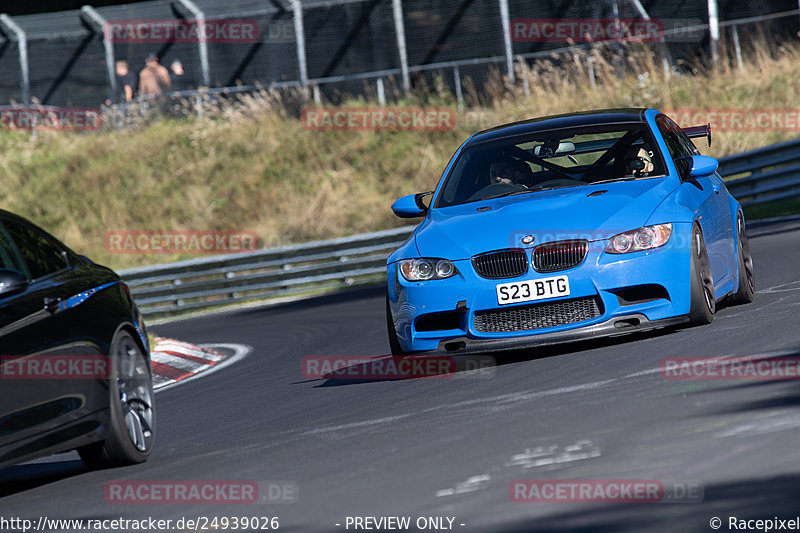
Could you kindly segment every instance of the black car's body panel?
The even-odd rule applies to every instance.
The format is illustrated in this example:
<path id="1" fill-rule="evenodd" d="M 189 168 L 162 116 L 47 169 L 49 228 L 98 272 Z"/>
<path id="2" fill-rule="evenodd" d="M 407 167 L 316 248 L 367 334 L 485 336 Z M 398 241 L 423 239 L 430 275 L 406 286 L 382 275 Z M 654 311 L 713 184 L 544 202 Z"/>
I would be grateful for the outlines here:
<path id="1" fill-rule="evenodd" d="M 14 376 L 7 365 L 18 357 L 43 359 L 50 356 L 63 356 L 79 359 L 85 356 L 102 357 L 110 365 L 111 346 L 117 332 L 124 328 L 138 341 L 149 362 L 149 348 L 141 316 L 125 286 L 113 271 L 74 253 L 58 241 L 20 217 L 0 210 L 0 266 L 7 269 L 20 268 L 19 259 L 23 260 L 27 285 L 22 291 L 9 294 L 0 293 L 0 433 L 0 467 L 43 455 L 76 448 L 105 438 L 109 419 L 109 377 L 89 376 L 60 378 L 28 376 Z M 36 265 L 36 256 L 48 257 L 55 272 L 42 272 L 42 264 Z M 59 269 L 58 253 L 63 257 L 64 267 Z"/>

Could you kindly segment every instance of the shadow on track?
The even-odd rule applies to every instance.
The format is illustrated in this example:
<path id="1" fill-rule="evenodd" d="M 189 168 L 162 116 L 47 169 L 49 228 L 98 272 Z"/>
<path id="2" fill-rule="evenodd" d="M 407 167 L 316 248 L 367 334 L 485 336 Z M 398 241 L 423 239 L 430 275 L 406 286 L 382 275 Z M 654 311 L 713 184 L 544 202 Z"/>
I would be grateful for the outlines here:
<path id="1" fill-rule="evenodd" d="M 80 460 L 44 462 L 12 466 L 0 471 L 0 498 L 22 492 L 88 472 L 87 466 Z"/>
<path id="2" fill-rule="evenodd" d="M 677 330 L 671 329 L 656 330 L 629 334 L 616 337 L 606 337 L 563 344 L 490 353 L 465 355 L 451 354 L 400 357 L 388 355 L 360 356 L 319 356 L 319 363 L 326 360 L 339 362 L 338 366 L 315 377 L 292 383 L 300 384 L 323 380 L 316 388 L 382 382 L 390 382 L 426 379 L 445 379 L 449 378 L 490 377 L 496 367 L 514 364 L 520 364 L 542 359 L 619 345 L 639 340 L 649 339 L 669 334 Z M 414 367 L 424 364 L 427 359 L 433 362 L 431 367 Z M 403 374 L 403 364 L 412 369 Z"/>

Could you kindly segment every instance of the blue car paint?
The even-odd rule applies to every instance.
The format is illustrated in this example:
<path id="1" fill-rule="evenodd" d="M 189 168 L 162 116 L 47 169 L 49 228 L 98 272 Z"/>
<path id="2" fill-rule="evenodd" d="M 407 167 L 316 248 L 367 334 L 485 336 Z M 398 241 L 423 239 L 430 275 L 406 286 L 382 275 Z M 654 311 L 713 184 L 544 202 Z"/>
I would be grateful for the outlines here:
<path id="1" fill-rule="evenodd" d="M 643 112 L 643 120 L 650 128 L 666 165 L 666 177 L 565 188 L 467 203 L 443 208 L 434 207 L 446 178 L 463 149 L 484 132 L 475 133 L 461 146 L 448 164 L 436 188 L 431 208 L 410 239 L 387 259 L 387 293 L 391 315 L 400 345 L 407 353 L 441 350 L 441 344 L 449 339 L 467 338 L 477 340 L 517 339 L 535 343 L 537 335 L 544 338 L 549 334 L 585 330 L 618 317 L 640 315 L 651 321 L 679 319 L 688 315 L 690 308 L 691 236 L 695 224 L 700 226 L 708 253 L 716 299 L 720 300 L 738 286 L 738 246 L 735 222 L 740 206 L 728 193 L 718 172 L 682 182 L 655 120 L 660 112 L 650 109 Z M 546 278 L 554 275 L 568 275 L 571 298 L 598 295 L 603 303 L 602 315 L 590 320 L 535 330 L 498 333 L 477 332 L 474 327 L 475 311 L 499 308 L 495 288 L 498 283 Z M 471 257 L 479 253 L 506 248 L 524 248 L 530 260 L 530 249 L 547 242 L 562 240 L 567 235 L 571 238 L 583 237 L 590 241 L 588 255 L 579 266 L 552 274 L 543 274 L 531 269 L 523 276 L 509 280 L 492 280 L 479 277 L 472 268 Z M 625 231 L 660 223 L 671 223 L 673 228 L 669 242 L 661 248 L 618 255 L 604 252 L 611 236 Z M 398 260 L 417 257 L 444 258 L 452 260 L 459 272 L 449 279 L 411 282 L 398 275 Z M 465 303 L 467 312 L 459 329 L 416 332 L 413 322 L 421 315 L 453 311 L 460 302 Z M 641 284 L 657 284 L 666 288 L 669 298 L 623 306 L 612 290 Z M 521 245 L 520 238 L 527 234 L 536 235 L 536 241 L 528 246 Z M 549 299 L 501 306 L 506 308 L 558 300 Z M 598 196 L 588 196 L 592 191 L 608 191 Z"/>

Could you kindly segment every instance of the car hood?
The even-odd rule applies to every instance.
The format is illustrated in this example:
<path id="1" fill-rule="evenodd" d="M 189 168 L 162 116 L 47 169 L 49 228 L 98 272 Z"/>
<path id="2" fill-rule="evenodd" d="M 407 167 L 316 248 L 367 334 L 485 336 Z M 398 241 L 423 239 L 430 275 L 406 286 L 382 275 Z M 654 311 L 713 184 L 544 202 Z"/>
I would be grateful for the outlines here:
<path id="1" fill-rule="evenodd" d="M 530 235 L 534 237 L 533 246 L 549 242 L 572 239 L 603 240 L 619 233 L 644 226 L 655 209 L 674 188 L 674 184 L 667 177 L 566 188 L 518 195 L 432 210 L 429 216 L 416 232 L 416 244 L 421 257 L 442 257 L 456 260 L 469 258 L 476 254 L 499 249 L 527 247 L 522 242 L 522 237 Z"/>

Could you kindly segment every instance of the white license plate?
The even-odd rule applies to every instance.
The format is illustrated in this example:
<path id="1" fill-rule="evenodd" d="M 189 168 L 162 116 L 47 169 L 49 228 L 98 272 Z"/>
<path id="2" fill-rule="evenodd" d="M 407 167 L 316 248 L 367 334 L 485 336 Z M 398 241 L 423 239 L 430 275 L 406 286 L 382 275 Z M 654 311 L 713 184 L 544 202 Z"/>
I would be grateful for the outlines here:
<path id="1" fill-rule="evenodd" d="M 571 293 L 567 276 L 557 276 L 555 277 L 526 281 L 498 284 L 496 287 L 497 297 L 499 305 L 538 300 L 567 296 Z"/>

